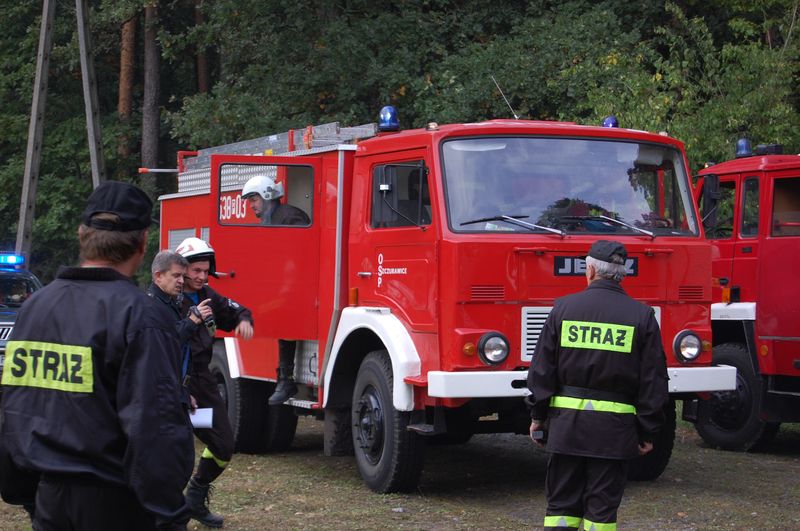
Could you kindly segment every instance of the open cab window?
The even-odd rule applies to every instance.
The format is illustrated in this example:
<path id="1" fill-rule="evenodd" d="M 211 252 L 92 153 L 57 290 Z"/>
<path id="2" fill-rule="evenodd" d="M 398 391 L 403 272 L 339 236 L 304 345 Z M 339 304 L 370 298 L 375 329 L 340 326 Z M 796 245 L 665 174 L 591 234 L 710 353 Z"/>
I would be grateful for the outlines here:
<path id="1" fill-rule="evenodd" d="M 307 227 L 312 224 L 313 208 L 313 170 L 310 166 L 295 165 L 236 164 L 230 163 L 222 165 L 220 174 L 219 221 L 221 225 L 244 225 L 274 227 Z"/>

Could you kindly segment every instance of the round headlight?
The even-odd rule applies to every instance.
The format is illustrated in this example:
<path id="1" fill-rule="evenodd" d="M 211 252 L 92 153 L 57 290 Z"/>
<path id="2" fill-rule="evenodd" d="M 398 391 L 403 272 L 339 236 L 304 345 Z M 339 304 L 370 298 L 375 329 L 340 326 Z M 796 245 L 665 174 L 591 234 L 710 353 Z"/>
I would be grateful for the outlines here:
<path id="1" fill-rule="evenodd" d="M 674 342 L 674 348 L 675 354 L 679 361 L 684 362 L 696 359 L 700 354 L 702 350 L 702 343 L 700 338 L 693 332 L 689 330 L 684 330 L 677 335 Z"/>
<path id="2" fill-rule="evenodd" d="M 509 351 L 509 345 L 507 339 L 501 334 L 497 332 L 490 332 L 483 335 L 478 342 L 478 352 L 479 356 L 483 362 L 492 365 L 500 364 L 508 357 Z"/>

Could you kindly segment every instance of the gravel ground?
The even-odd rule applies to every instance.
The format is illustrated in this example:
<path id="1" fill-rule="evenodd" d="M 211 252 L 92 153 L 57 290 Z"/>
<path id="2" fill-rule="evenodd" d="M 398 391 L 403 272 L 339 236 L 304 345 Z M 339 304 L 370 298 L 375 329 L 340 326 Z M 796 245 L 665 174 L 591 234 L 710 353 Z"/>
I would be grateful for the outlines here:
<path id="1" fill-rule="evenodd" d="M 532 446 L 525 436 L 503 435 L 478 435 L 464 445 L 428 447 L 424 474 L 415 494 L 376 495 L 363 486 L 351 457 L 326 458 L 322 454 L 322 423 L 301 417 L 296 438 L 290 452 L 261 456 L 237 455 L 218 482 L 211 507 L 226 517 L 225 529 L 238 530 L 284 529 L 420 529 L 433 530 L 470 529 L 535 529 L 541 527 L 545 504 L 543 485 L 546 454 Z M 657 482 L 629 483 L 619 514 L 619 529 L 688 530 L 800 529 L 800 426 L 784 427 L 766 452 L 755 454 L 731 453 L 705 448 L 692 428 L 681 424 L 671 464 Z M 0 503 L 0 529 L 30 529 L 29 523 L 20 509 Z M 205 529 L 192 521 L 189 529 Z"/>

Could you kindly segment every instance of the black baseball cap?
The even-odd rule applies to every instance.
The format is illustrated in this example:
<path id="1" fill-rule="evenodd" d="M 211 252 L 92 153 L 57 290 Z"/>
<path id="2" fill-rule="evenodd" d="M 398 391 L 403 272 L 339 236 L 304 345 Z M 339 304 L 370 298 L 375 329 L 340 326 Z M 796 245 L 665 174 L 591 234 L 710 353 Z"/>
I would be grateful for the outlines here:
<path id="1" fill-rule="evenodd" d="M 627 257 L 627 252 L 623 245 L 617 241 L 607 240 L 598 240 L 593 243 L 589 251 L 588 256 L 605 262 L 619 264 L 624 264 Z"/>
<path id="2" fill-rule="evenodd" d="M 111 231 L 129 231 L 145 229 L 150 226 L 153 203 L 146 193 L 139 188 L 131 184 L 118 181 L 104 181 L 90 195 L 83 213 L 83 224 L 96 229 Z M 103 213 L 116 214 L 120 221 L 114 221 L 106 219 L 97 219 L 93 216 Z"/>

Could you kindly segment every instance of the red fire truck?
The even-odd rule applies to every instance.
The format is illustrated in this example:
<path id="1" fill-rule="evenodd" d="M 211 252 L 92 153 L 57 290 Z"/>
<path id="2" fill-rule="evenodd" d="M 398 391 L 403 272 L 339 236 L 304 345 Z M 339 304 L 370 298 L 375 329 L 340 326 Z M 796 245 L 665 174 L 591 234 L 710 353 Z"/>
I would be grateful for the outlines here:
<path id="1" fill-rule="evenodd" d="M 710 245 L 705 241 L 694 202 L 682 143 L 666 136 L 631 130 L 539 121 L 499 120 L 397 131 L 396 114 L 386 111 L 383 124 L 345 128 L 329 124 L 180 155 L 179 192 L 162 197 L 161 246 L 172 249 L 189 235 L 207 239 L 215 249 L 218 275 L 211 285 L 253 309 L 256 337 L 248 342 L 220 336 L 212 366 L 229 407 L 239 450 L 249 452 L 286 448 L 294 437 L 298 413 L 324 418 L 324 453 L 331 455 L 354 453 L 363 480 L 378 493 L 413 489 L 419 480 L 427 441 L 464 442 L 476 433 L 505 432 L 527 434 L 530 420 L 521 400 L 527 393 L 526 374 L 540 330 L 556 298 L 585 288 L 584 257 L 594 240 L 607 237 L 623 242 L 628 251 L 626 291 L 654 308 L 662 330 L 673 398 L 694 397 L 697 392 L 734 388 L 735 369 L 712 366 L 710 317 L 711 279 Z M 304 210 L 311 220 L 307 226 L 262 226 L 241 196 L 243 186 L 252 176 L 270 176 L 282 184 L 284 202 Z M 280 407 L 266 405 L 276 381 L 278 338 L 298 341 L 295 377 L 301 392 Z M 669 407 L 669 422 L 656 451 L 633 467 L 635 478 L 655 478 L 663 471 L 671 454 L 675 428 L 674 400 Z"/>
<path id="2" fill-rule="evenodd" d="M 713 245 L 712 321 L 715 362 L 737 367 L 736 391 L 712 393 L 710 399 L 694 402 L 695 408 L 685 410 L 695 415 L 697 431 L 709 444 L 730 450 L 747 450 L 761 448 L 775 436 L 781 422 L 799 422 L 800 418 L 800 291 L 794 269 L 800 261 L 800 155 L 783 155 L 780 145 L 761 145 L 752 152 L 747 141 L 740 140 L 735 160 L 710 166 L 699 173 L 697 197 L 701 206 L 706 236 Z"/>

